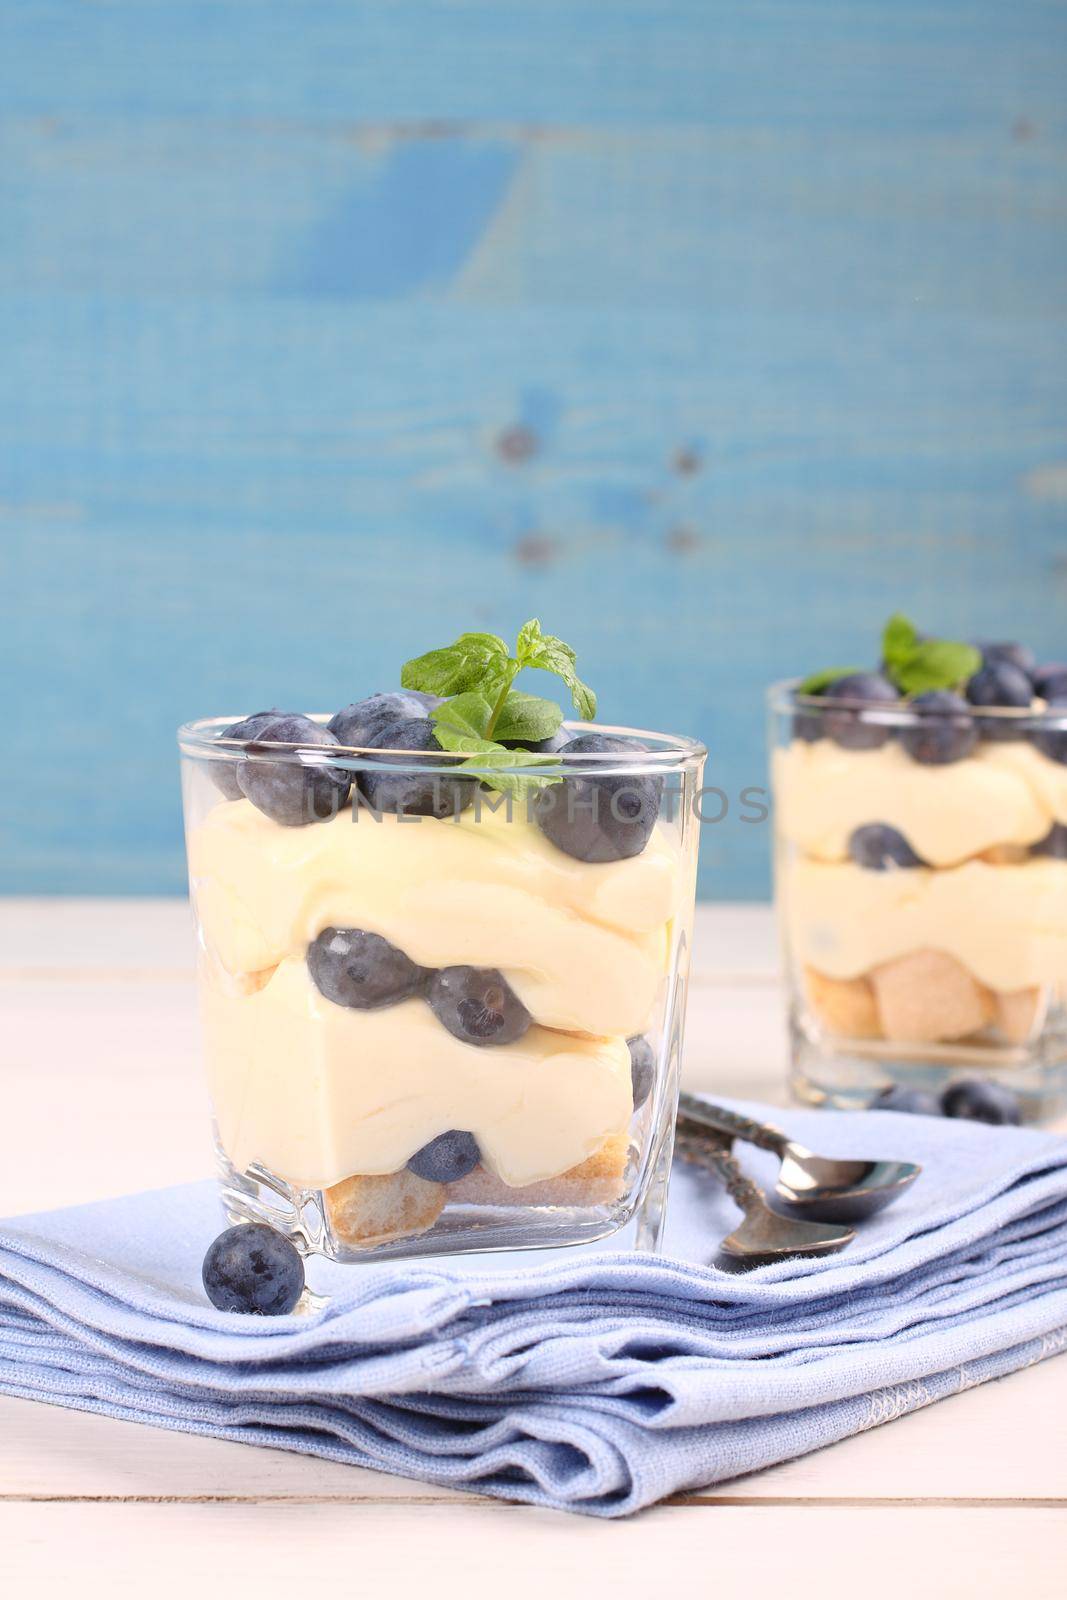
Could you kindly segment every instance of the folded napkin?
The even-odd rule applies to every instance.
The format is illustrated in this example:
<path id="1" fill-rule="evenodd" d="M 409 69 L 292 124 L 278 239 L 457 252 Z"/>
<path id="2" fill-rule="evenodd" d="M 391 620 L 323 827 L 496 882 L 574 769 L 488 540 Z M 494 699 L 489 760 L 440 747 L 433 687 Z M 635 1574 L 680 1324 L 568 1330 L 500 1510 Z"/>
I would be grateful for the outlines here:
<path id="1" fill-rule="evenodd" d="M 0 1222 L 0 1392 L 178 1429 L 304 1452 L 501 1497 L 609 1517 L 793 1457 L 1056 1353 L 1067 1345 L 1067 1142 L 1049 1134 L 885 1113 L 775 1112 L 774 1120 L 821 1153 L 919 1160 L 923 1175 L 894 1206 L 866 1224 L 844 1254 L 736 1273 L 714 1266 L 718 1240 L 736 1224 L 737 1212 L 708 1173 L 676 1162 L 665 1255 L 610 1248 L 443 1258 L 346 1268 L 313 1262 L 308 1276 L 325 1303 L 280 1319 L 253 1319 L 216 1312 L 204 1298 L 199 1275 L 204 1249 L 223 1224 L 214 1184 L 202 1183 Z M 739 1146 L 746 1169 L 765 1185 L 774 1182 L 775 1158 Z"/>

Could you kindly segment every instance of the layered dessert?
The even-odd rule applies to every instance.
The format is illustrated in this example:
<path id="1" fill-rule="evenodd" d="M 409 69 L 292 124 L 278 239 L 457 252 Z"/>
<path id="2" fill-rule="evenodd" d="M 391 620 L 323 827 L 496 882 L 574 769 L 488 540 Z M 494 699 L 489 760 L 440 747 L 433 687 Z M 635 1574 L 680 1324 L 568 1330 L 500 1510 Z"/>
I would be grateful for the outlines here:
<path id="1" fill-rule="evenodd" d="M 963 1046 L 1009 1051 L 1038 1041 L 1067 989 L 1067 667 L 1039 666 L 1030 652 L 1015 644 L 966 645 L 924 638 L 899 617 L 886 626 L 881 671 L 818 674 L 795 687 L 783 717 L 785 736 L 773 754 L 779 890 L 790 960 L 813 1028 L 845 1042 L 881 1041 L 913 1055 L 926 1047 Z"/>
<path id="2" fill-rule="evenodd" d="M 443 694 L 456 680 L 417 670 L 405 669 L 405 689 L 355 702 L 328 721 L 269 711 L 219 730 L 219 762 L 204 761 L 189 781 L 211 783 L 211 803 L 189 803 L 188 858 L 200 938 L 200 984 L 208 1069 L 219 1144 L 229 1173 L 272 1183 L 302 1208 L 311 1196 L 322 1211 L 328 1252 L 344 1256 L 414 1238 L 451 1220 L 482 1227 L 515 1208 L 622 1208 L 636 1199 L 645 1163 L 673 968 L 693 893 L 692 866 L 676 825 L 660 818 L 661 778 L 639 740 L 565 727 L 558 708 L 493 682 L 502 716 L 489 720 L 490 693 Z M 588 712 L 592 695 L 579 683 L 576 698 Z"/>

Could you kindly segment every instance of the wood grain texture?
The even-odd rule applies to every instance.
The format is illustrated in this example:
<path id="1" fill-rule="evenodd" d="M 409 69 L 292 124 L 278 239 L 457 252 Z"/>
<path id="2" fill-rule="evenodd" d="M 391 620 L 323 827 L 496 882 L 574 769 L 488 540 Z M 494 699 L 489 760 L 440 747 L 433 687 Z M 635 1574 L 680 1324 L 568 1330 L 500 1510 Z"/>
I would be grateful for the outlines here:
<path id="1" fill-rule="evenodd" d="M 1046 656 L 1067 654 L 1067 114 L 1067 7 L 1050 2 L 798 0 L 564 0 L 298 6 L 261 0 L 111 0 L 107 5 L 0 2 L 0 349 L 0 663 L 19 703 L 5 721 L 5 750 L 16 774 L 35 773 L 42 732 L 61 728 L 66 782 L 0 785 L 0 892 L 149 893 L 177 890 L 183 880 L 172 729 L 180 719 L 277 703 L 323 710 L 391 682 L 403 658 L 470 625 L 509 630 L 535 612 L 576 643 L 607 718 L 701 733 L 732 811 L 703 837 L 702 893 L 755 898 L 767 891 L 767 830 L 739 821 L 740 788 L 763 783 L 761 685 L 831 659 L 871 657 L 873 629 L 897 604 L 949 633 L 1024 635 Z"/>

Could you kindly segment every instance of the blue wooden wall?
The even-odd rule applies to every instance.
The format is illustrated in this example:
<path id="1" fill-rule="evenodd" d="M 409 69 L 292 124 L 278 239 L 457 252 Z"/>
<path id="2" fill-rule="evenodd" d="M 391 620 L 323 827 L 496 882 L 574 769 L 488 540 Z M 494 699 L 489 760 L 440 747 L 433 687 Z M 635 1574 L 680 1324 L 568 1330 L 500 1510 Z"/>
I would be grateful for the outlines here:
<path id="1" fill-rule="evenodd" d="M 575 642 L 607 717 L 701 733 L 711 746 L 710 779 L 732 792 L 763 777 L 761 685 L 777 674 L 871 654 L 871 630 L 895 605 L 950 633 L 1015 633 L 1049 654 L 1067 651 L 1067 14 L 1062 0 L 381 0 L 97 0 L 0 2 L 0 647 L 4 660 L 1 888 L 16 892 L 159 892 L 182 886 L 173 726 L 182 718 L 272 704 L 325 708 L 389 683 L 402 659 L 469 626 L 509 631 L 531 613 Z M 734 897 L 766 892 L 766 830 L 729 823 L 705 830 L 703 892 Z"/>

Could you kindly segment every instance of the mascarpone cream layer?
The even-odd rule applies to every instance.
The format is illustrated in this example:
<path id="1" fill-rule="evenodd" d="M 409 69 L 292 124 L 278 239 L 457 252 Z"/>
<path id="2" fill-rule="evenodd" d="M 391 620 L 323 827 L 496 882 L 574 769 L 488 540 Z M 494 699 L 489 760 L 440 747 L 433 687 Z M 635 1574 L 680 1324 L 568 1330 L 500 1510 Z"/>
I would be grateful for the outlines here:
<path id="1" fill-rule="evenodd" d="M 640 857 L 596 866 L 574 861 L 558 850 L 517 811 L 510 821 L 502 811 L 442 820 L 344 811 L 329 822 L 303 828 L 280 828 L 245 800 L 217 805 L 189 840 L 190 872 L 201 930 L 207 949 L 230 975 L 263 971 L 288 958 L 303 962 L 309 942 L 327 926 L 357 927 L 383 935 L 421 966 L 468 964 L 500 969 L 538 1024 L 601 1036 L 636 1034 L 648 1027 L 669 961 L 669 935 L 680 886 L 679 857 L 659 828 Z"/>
<path id="2" fill-rule="evenodd" d="M 484 1165 L 508 1186 L 520 1186 L 556 1175 L 586 1159 L 611 1135 L 627 1127 L 632 1108 L 629 1053 L 623 1040 L 576 1039 L 533 1026 L 522 1040 L 507 1046 L 478 1049 L 456 1040 L 417 998 L 381 1011 L 360 1012 L 333 1005 L 315 987 L 302 960 L 285 959 L 262 988 L 251 994 L 211 974 L 201 986 L 209 1072 L 221 1143 L 239 1171 L 257 1161 L 299 1187 L 324 1188 L 352 1175 L 397 1172 L 420 1147 L 450 1128 L 468 1129 L 478 1140 Z"/>
<path id="3" fill-rule="evenodd" d="M 916 764 L 896 742 L 874 751 L 849 751 L 825 739 L 809 744 L 798 740 L 774 753 L 776 825 L 779 833 L 808 854 L 826 862 L 847 860 L 849 835 L 860 825 L 881 821 L 899 830 L 923 859 L 938 867 L 957 864 L 998 844 L 1030 845 L 1046 836 L 1054 822 L 1067 823 L 1067 766 L 1055 763 L 1026 741 L 980 745 L 973 756 L 941 767 Z"/>
<path id="4" fill-rule="evenodd" d="M 863 975 L 876 965 L 927 947 L 952 955 L 990 988 L 1007 991 L 1042 984 L 1067 985 L 1067 862 L 1037 858 L 1019 865 L 995 866 L 977 860 L 940 871 L 921 869 L 875 872 L 854 865 L 797 859 L 782 866 L 785 915 L 795 959 L 831 977 L 848 978 Z"/>

